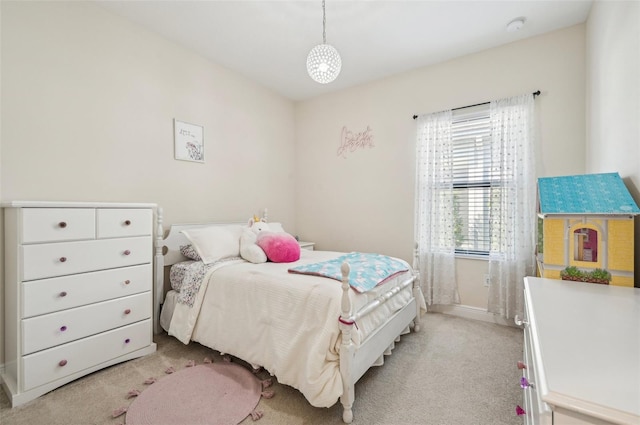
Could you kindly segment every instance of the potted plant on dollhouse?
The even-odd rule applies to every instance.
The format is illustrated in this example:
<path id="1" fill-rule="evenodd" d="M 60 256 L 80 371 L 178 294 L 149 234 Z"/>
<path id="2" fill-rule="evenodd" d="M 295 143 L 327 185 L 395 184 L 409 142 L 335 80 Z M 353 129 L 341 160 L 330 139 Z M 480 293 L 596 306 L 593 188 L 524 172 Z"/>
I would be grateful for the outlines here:
<path id="1" fill-rule="evenodd" d="M 609 284 L 612 277 L 610 273 L 606 270 L 598 268 L 591 271 L 584 271 L 575 266 L 568 266 L 559 273 L 562 280 L 585 282 L 603 284 Z"/>
<path id="2" fill-rule="evenodd" d="M 602 284 L 609 284 L 611 280 L 612 276 L 607 270 L 596 268 L 587 274 L 587 282 Z"/>
<path id="3" fill-rule="evenodd" d="M 577 281 L 583 281 L 583 277 L 584 273 L 579 269 L 575 266 L 568 266 L 560 272 L 560 276 L 562 280 Z"/>

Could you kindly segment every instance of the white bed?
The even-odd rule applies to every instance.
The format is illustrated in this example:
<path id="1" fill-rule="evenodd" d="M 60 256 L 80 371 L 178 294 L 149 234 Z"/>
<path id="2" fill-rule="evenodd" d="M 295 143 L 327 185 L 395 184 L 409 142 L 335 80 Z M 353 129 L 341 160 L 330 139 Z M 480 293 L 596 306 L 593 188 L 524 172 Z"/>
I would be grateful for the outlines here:
<path id="1" fill-rule="evenodd" d="M 189 305 L 178 301 L 179 294 L 172 290 L 164 296 L 164 268 L 188 260 L 179 252 L 179 247 L 190 243 L 180 231 L 196 227 L 230 225 L 219 223 L 172 225 L 166 238 L 159 237 L 156 242 L 156 301 L 164 300 L 159 318 L 162 328 L 183 342 L 196 341 L 215 350 L 241 358 L 256 367 L 264 367 L 282 383 L 298 389 L 314 407 L 331 407 L 339 398 L 343 406 L 343 421 L 349 424 L 353 419 L 354 385 L 371 366 L 382 364 L 384 356 L 389 354 L 402 334 L 409 333 L 411 326 L 418 332 L 420 315 L 425 311 L 424 299 L 419 287 L 415 265 L 406 272 L 394 276 L 372 290 L 361 294 L 351 289 L 348 282 L 349 266 L 342 264 L 342 282 L 322 277 L 288 273 L 288 269 L 297 265 L 315 263 L 337 257 L 343 253 L 301 250 L 300 259 L 294 263 L 271 263 L 255 264 L 239 259 L 212 266 L 206 273 L 199 290 Z M 159 229 L 163 229 L 159 212 Z"/>

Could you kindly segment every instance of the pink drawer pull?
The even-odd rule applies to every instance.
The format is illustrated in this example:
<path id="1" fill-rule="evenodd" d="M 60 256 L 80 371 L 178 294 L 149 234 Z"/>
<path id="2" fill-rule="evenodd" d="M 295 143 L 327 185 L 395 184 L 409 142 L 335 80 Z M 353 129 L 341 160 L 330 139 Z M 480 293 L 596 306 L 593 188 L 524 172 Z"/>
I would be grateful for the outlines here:
<path id="1" fill-rule="evenodd" d="M 132 282 L 130 280 L 125 280 L 125 285 L 128 285 Z"/>
<path id="2" fill-rule="evenodd" d="M 126 338 L 124 342 L 126 344 L 128 344 L 132 341 L 128 338 Z"/>
<path id="3" fill-rule="evenodd" d="M 127 226 L 131 225 L 131 221 L 130 220 L 126 220 L 125 219 L 124 224 Z"/>
<path id="4" fill-rule="evenodd" d="M 533 388 L 534 388 L 534 384 L 533 382 L 529 382 L 526 377 L 522 377 L 520 381 L 520 384 L 521 388 L 525 389 L 530 387 Z"/>
<path id="5" fill-rule="evenodd" d="M 125 250 L 123 254 L 126 256 L 130 255 L 131 253 L 131 251 L 129 250 Z"/>
<path id="6" fill-rule="evenodd" d="M 65 297 L 67 296 L 67 292 L 65 291 L 61 291 L 63 292 L 60 292 L 59 296 L 61 297 Z"/>
<path id="7" fill-rule="evenodd" d="M 64 360 L 59 361 L 58 365 L 61 367 L 65 367 L 63 366 L 67 365 L 67 360 L 63 359 Z"/>
<path id="8" fill-rule="evenodd" d="M 65 228 L 67 227 L 67 223 L 63 221 L 61 222 L 59 222 L 58 225 L 60 228 Z"/>
<path id="9" fill-rule="evenodd" d="M 60 257 L 59 260 L 62 264 L 63 263 L 67 261 L 67 258 L 65 257 Z"/>
<path id="10" fill-rule="evenodd" d="M 521 361 L 518 361 L 517 364 L 518 369 L 523 370 L 521 369 L 526 369 L 527 367 L 525 363 Z"/>
<path id="11" fill-rule="evenodd" d="M 65 325 L 64 325 L 60 327 L 60 331 L 63 332 L 65 332 L 67 330 L 67 326 Z"/>
<path id="12" fill-rule="evenodd" d="M 519 417 L 520 416 L 526 415 L 526 412 L 521 406 L 517 405 L 516 408 L 516 413 Z"/>
<path id="13" fill-rule="evenodd" d="M 126 309 L 124 312 L 125 315 L 127 315 L 131 313 L 131 309 Z"/>

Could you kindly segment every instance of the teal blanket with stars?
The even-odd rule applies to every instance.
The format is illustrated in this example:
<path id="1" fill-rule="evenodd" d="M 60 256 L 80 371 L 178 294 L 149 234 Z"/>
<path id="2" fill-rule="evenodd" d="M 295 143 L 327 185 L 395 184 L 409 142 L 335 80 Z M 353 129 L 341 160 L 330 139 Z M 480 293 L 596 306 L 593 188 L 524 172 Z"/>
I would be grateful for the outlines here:
<path id="1" fill-rule="evenodd" d="M 341 267 L 344 262 L 348 263 L 350 268 L 349 279 L 349 283 L 352 288 L 358 292 L 361 293 L 371 290 L 388 279 L 398 274 L 409 270 L 409 265 L 404 261 L 391 257 L 379 254 L 352 252 L 331 260 L 295 267 L 288 270 L 291 273 L 305 274 L 325 277 L 341 281 L 342 279 Z"/>

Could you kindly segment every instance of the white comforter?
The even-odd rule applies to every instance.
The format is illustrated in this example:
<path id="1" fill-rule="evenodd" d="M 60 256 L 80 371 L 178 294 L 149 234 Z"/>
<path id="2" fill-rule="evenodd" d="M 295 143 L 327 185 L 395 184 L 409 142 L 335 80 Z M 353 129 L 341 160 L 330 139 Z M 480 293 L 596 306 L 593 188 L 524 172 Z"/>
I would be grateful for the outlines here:
<path id="1" fill-rule="evenodd" d="M 298 265 L 328 260 L 343 253 L 302 250 L 301 259 L 294 263 L 270 263 L 256 264 L 240 261 L 212 268 L 207 274 L 192 308 L 178 303 L 171 321 L 169 332 L 185 344 L 193 340 L 224 353 L 234 355 L 252 364 L 262 366 L 278 378 L 279 382 L 299 389 L 312 405 L 318 407 L 330 407 L 339 399 L 343 390 L 339 367 L 339 351 L 341 339 L 338 323 L 342 290 L 340 282 L 327 278 L 287 273 L 288 268 Z M 374 328 L 409 301 L 412 295 L 411 286 L 358 323 L 352 335 L 356 348 Z M 354 312 L 381 293 L 411 276 L 410 272 L 399 275 L 372 291 L 362 294 L 349 290 Z M 418 303 L 424 307 L 424 300 L 419 298 Z"/>

